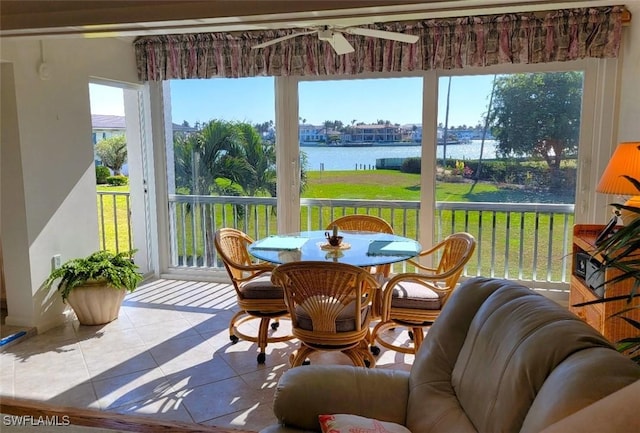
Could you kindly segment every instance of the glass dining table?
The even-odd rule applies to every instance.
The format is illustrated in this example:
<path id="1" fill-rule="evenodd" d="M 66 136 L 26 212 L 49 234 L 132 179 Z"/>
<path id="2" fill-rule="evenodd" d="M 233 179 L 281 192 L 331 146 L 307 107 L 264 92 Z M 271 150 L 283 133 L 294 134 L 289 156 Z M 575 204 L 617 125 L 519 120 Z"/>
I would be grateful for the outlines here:
<path id="1" fill-rule="evenodd" d="M 403 261 L 416 256 L 421 250 L 421 245 L 415 240 L 398 235 L 374 232 L 352 231 L 340 231 L 339 235 L 343 237 L 342 243 L 336 247 L 329 245 L 325 230 L 318 230 L 271 236 L 258 240 L 248 247 L 249 253 L 258 259 L 277 264 L 299 261 L 321 261 L 345 263 L 360 267 L 378 266 Z"/>

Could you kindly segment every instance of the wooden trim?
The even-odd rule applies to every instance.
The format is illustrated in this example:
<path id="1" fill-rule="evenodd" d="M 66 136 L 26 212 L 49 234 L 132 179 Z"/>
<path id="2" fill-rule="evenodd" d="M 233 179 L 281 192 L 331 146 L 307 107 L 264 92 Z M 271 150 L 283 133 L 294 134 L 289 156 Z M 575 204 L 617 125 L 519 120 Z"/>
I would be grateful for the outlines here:
<path id="1" fill-rule="evenodd" d="M 180 422 L 164 421 L 157 421 L 147 417 L 132 415 L 125 415 L 97 410 L 48 405 L 42 402 L 0 397 L 0 413 L 8 415 L 42 417 L 49 417 L 49 419 L 56 419 L 62 422 L 67 419 L 73 425 L 142 433 L 160 433 L 164 432 L 179 433 L 239 433 L 248 432 L 247 430 L 233 429 Z"/>
<path id="2" fill-rule="evenodd" d="M 3 260 L 2 245 L 2 241 L 0 237 L 0 309 L 7 309 L 7 299 L 5 282 L 4 269 Z"/>

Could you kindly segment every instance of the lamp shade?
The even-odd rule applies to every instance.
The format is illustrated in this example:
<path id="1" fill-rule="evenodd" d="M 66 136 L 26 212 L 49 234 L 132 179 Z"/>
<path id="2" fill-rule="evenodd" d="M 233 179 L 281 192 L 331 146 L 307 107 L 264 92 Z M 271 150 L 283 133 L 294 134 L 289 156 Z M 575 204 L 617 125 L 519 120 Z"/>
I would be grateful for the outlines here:
<path id="1" fill-rule="evenodd" d="M 607 166 L 601 177 L 600 181 L 596 188 L 597 192 L 608 194 L 627 195 L 639 195 L 640 193 L 633 183 L 623 176 L 625 175 L 640 180 L 640 142 L 623 142 L 618 145 Z"/>

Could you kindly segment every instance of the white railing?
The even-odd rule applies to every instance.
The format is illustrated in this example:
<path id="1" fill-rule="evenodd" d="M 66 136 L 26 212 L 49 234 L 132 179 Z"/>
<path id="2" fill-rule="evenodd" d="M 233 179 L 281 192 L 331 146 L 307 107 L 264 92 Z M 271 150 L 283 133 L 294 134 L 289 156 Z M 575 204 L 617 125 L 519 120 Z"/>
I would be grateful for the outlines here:
<path id="1" fill-rule="evenodd" d="M 570 244 L 573 222 L 574 204 L 475 203 L 467 202 L 437 202 L 436 207 L 436 241 L 456 231 L 466 231 L 474 235 L 477 241 L 476 258 L 469 263 L 465 272 L 466 276 L 490 276 L 531 283 L 540 288 L 564 290 L 568 287 L 570 259 Z M 221 267 L 213 247 L 214 231 L 222 227 L 235 227 L 257 239 L 277 233 L 276 198 L 171 195 L 169 199 L 171 246 L 171 267 L 186 269 L 205 269 Z M 362 213 L 379 216 L 390 222 L 396 233 L 417 239 L 419 215 L 419 203 L 414 201 L 340 200 L 327 199 L 301 199 L 301 230 L 322 230 L 334 219 L 345 214 Z"/>
<path id="2" fill-rule="evenodd" d="M 97 199 L 99 226 L 100 249 L 105 250 L 110 250 L 116 252 L 129 251 L 133 249 L 132 245 L 130 196 L 130 192 L 109 192 L 97 191 Z"/>

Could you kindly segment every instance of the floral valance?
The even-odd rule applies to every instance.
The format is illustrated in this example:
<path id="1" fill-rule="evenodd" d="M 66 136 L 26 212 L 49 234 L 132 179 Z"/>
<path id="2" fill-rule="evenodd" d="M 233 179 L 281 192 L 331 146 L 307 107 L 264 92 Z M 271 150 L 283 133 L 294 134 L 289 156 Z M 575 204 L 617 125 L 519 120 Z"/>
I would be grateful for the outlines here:
<path id="1" fill-rule="evenodd" d="M 295 30 L 256 31 L 232 33 L 205 33 L 140 37 L 134 42 L 139 78 L 144 81 L 178 79 L 223 77 L 339 75 L 353 75 L 368 72 L 396 72 L 437 69 L 449 69 L 510 63 L 538 63 L 573 60 L 590 57 L 617 57 L 620 45 L 623 7 L 604 7 L 552 11 L 542 16 L 532 13 L 478 16 L 418 21 L 374 24 L 370 28 L 419 35 L 418 43 L 412 44 L 356 35 L 344 34 L 356 51 L 338 56 L 329 44 L 318 39 L 316 34 L 301 35 L 261 49 L 251 49 L 254 45 L 299 31 Z"/>

